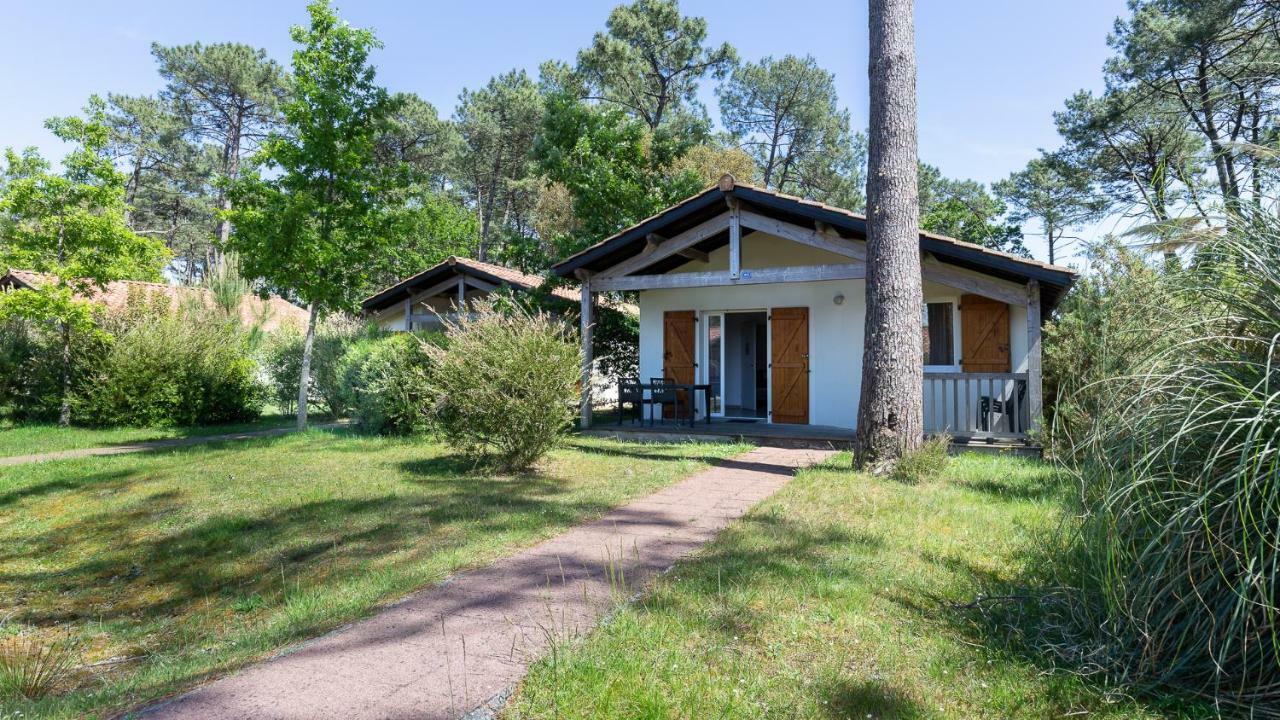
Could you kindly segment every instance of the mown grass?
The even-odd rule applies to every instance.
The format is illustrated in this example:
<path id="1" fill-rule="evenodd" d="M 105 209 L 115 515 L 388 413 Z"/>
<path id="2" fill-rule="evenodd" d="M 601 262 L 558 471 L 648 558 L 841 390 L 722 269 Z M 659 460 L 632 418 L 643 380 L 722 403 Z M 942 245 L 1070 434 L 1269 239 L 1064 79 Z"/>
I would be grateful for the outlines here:
<path id="1" fill-rule="evenodd" d="M 108 428 L 60 427 L 53 423 L 40 423 L 0 424 L 0 457 L 5 457 L 126 444 L 154 440 L 203 436 L 287 427 L 295 421 L 292 416 L 269 414 L 251 422 L 180 428 Z"/>
<path id="2" fill-rule="evenodd" d="M 952 460 L 937 478 L 913 485 L 851 472 L 846 454 L 824 466 L 802 472 L 789 485 L 655 585 L 640 603 L 619 609 L 606 625 L 576 642 L 564 642 L 533 668 L 505 709 L 505 718 L 1154 718 L 1169 710 L 1107 695 L 1074 675 L 1048 672 L 1034 657 L 1004 644 L 979 616 L 953 607 L 1023 577 L 1038 534 L 1050 531 L 1060 519 L 1064 486 L 1047 465 L 1013 458 L 965 456 Z"/>
<path id="3" fill-rule="evenodd" d="M 91 717 L 107 715 L 175 691 L 366 614 L 379 604 L 440 580 L 460 568 L 483 565 L 744 449 L 733 445 L 655 446 L 576 438 L 526 475 L 495 477 L 476 471 L 433 442 L 360 437 L 343 433 L 312 431 L 302 434 L 135 455 L 63 461 L 0 469 L 0 618 L 12 615 L 5 630 L 72 639 L 79 644 L 78 670 L 44 700 L 0 700 L 0 717 Z"/>

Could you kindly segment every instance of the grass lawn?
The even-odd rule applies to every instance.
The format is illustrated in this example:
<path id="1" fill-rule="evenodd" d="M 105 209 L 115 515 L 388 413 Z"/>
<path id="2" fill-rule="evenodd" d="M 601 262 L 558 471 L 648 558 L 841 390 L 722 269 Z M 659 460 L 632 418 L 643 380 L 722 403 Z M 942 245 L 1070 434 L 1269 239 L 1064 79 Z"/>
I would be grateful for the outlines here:
<path id="1" fill-rule="evenodd" d="M 745 449 L 735 445 L 644 445 L 576 438 L 527 476 L 495 477 L 477 473 L 432 442 L 382 439 L 315 430 L 302 434 L 135 455 L 91 458 L 0 469 L 0 620 L 12 614 L 6 632 L 25 628 L 51 640 L 68 633 L 80 646 L 76 672 L 56 694 L 41 701 L 0 700 L 0 717 L 98 717 L 156 698 L 261 657 L 282 646 L 368 614 L 373 607 L 440 580 L 458 569 L 487 563 Z"/>
<path id="2" fill-rule="evenodd" d="M 251 422 L 181 428 L 90 428 L 76 427 L 62 428 L 52 423 L 0 424 L 0 457 L 4 457 L 125 444 L 151 440 L 192 437 L 258 430 L 287 426 L 296 421 L 293 416 L 270 414 Z"/>
<path id="3" fill-rule="evenodd" d="M 578 642 L 566 642 L 534 667 L 506 708 L 505 718 L 960 718 L 1165 717 L 1161 710 L 1130 700 L 1109 698 L 1071 675 L 1054 674 L 984 633 L 975 618 L 949 605 L 969 601 L 988 584 L 1016 579 L 1035 535 L 1053 527 L 1059 516 L 1063 486 L 1045 464 L 1017 459 L 971 455 L 952 461 L 943 476 L 914 487 L 850 472 L 847 454 L 822 467 L 801 472 L 793 482 L 655 585 L 644 601 L 619 609 L 609 622 Z"/>

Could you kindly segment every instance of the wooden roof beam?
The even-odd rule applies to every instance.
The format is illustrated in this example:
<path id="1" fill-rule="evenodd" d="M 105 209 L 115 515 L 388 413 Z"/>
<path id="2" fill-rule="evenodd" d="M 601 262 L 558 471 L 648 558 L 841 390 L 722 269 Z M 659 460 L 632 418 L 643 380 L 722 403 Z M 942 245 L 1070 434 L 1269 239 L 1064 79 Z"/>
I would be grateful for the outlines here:
<path id="1" fill-rule="evenodd" d="M 705 263 L 709 263 L 709 254 L 695 248 L 691 247 L 680 250 L 677 254 L 688 259 L 698 261 Z"/>

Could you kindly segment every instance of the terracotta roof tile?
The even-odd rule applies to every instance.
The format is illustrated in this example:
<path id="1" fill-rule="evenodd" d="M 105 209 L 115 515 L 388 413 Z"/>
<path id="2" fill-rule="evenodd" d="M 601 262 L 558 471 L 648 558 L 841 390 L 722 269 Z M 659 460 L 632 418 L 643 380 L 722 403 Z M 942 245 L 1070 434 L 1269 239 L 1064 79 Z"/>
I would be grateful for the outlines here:
<path id="1" fill-rule="evenodd" d="M 192 298 L 212 307 L 214 300 L 211 291 L 205 288 L 139 281 L 126 280 L 108 283 L 104 288 L 94 290 L 88 297 L 90 301 L 101 304 L 111 310 L 117 310 L 125 306 L 131 294 L 141 294 L 149 300 L 157 294 L 168 296 L 172 308 Z M 249 293 L 240 305 L 241 320 L 247 325 L 255 323 L 262 319 L 264 330 L 272 331 L 289 322 L 295 322 L 303 326 L 308 318 L 306 310 L 278 296 L 272 295 L 265 299 Z M 6 277 L 11 277 L 32 288 L 37 288 L 51 281 L 52 276 L 30 271 L 10 269 Z"/>

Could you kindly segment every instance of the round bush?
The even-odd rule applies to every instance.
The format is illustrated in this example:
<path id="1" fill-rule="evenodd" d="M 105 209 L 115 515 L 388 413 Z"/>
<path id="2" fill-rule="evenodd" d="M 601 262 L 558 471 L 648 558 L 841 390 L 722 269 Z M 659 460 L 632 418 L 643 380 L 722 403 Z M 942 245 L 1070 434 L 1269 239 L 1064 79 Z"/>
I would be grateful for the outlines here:
<path id="1" fill-rule="evenodd" d="M 341 368 L 344 356 L 352 345 L 370 336 L 370 327 L 358 320 L 347 316 L 337 315 L 326 318 L 318 325 L 313 342 L 310 379 L 310 405 L 321 405 L 330 416 L 340 417 L 348 413 L 347 399 L 342 385 Z M 272 397 L 281 408 L 288 412 L 296 410 L 304 341 L 303 331 L 291 325 L 282 328 L 271 336 L 262 351 L 262 363 L 269 382 Z"/>
<path id="2" fill-rule="evenodd" d="M 184 313 L 144 318 L 117 334 L 77 403 L 78 417 L 94 425 L 181 426 L 251 420 L 260 414 L 266 391 L 257 378 L 258 368 L 251 356 L 246 335 L 235 321 Z"/>
<path id="3" fill-rule="evenodd" d="M 446 323 L 447 347 L 429 349 L 435 361 L 430 387 L 436 399 L 432 422 L 452 447 L 475 460 L 488 462 L 508 471 L 530 467 L 556 444 L 567 431 L 573 417 L 579 374 L 579 351 L 571 329 L 545 313 L 533 313 L 517 306 L 501 313 L 482 302 L 471 315 Z"/>
<path id="4" fill-rule="evenodd" d="M 399 333 L 387 337 L 362 340 L 352 345 L 338 364 L 336 374 L 341 387 L 342 400 L 350 409 L 352 418 L 360 428 L 369 432 L 408 435 L 427 431 L 430 405 L 429 375 L 432 361 L 427 346 L 441 344 L 442 336 Z"/>

